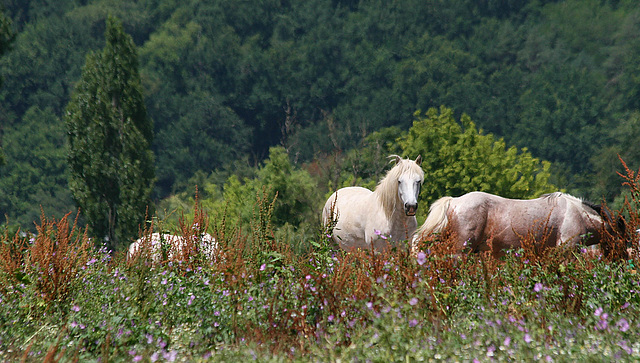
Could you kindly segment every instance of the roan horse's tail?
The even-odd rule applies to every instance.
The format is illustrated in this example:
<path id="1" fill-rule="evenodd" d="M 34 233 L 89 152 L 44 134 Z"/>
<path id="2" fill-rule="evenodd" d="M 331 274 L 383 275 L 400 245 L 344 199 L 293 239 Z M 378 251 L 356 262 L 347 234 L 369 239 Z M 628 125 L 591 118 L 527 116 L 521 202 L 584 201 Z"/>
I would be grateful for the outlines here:
<path id="1" fill-rule="evenodd" d="M 429 213 L 425 221 L 420 228 L 416 231 L 414 241 L 415 242 L 423 240 L 433 233 L 441 233 L 448 224 L 448 218 L 447 214 L 452 197 L 442 197 L 435 202 L 430 206 Z"/>

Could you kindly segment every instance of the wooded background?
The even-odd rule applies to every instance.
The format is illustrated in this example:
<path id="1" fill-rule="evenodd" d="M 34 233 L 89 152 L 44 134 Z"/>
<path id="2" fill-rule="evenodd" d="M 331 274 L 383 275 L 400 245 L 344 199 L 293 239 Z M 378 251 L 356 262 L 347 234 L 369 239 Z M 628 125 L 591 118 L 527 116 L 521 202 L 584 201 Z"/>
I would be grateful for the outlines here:
<path id="1" fill-rule="evenodd" d="M 385 156 L 392 151 L 414 159 L 420 153 L 432 170 L 425 169 L 425 203 L 442 194 L 460 194 L 473 187 L 506 195 L 519 176 L 540 177 L 512 195 L 529 196 L 556 188 L 598 202 L 605 200 L 613 204 L 622 192 L 618 154 L 634 169 L 640 164 L 640 2 L 629 0 L 518 1 L 514 0 L 401 0 L 397 1 L 279 0 L 248 1 L 228 0 L 151 0 L 129 1 L 97 0 L 3 0 L 4 12 L 16 36 L 11 49 L 0 58 L 2 85 L 0 89 L 0 140 L 6 163 L 0 167 L 0 215 L 7 216 L 10 223 L 30 228 L 43 212 L 58 217 L 77 208 L 69 188 L 68 150 L 64 114 L 89 53 L 104 48 L 107 16 L 118 18 L 136 45 L 146 110 L 153 124 L 156 185 L 152 196 L 160 211 L 189 203 L 198 184 L 204 201 L 221 209 L 234 192 L 239 199 L 261 188 L 249 187 L 251 180 L 261 180 L 263 185 L 280 185 L 281 224 L 301 225 L 297 219 L 320 215 L 317 207 L 332 188 L 354 184 L 372 187 L 388 166 Z M 460 151 L 471 146 L 457 141 L 436 145 L 424 136 L 439 128 L 443 135 L 464 134 L 490 137 L 486 150 L 511 150 L 512 160 L 494 153 L 493 159 L 510 160 L 528 170 L 515 170 L 505 193 L 482 180 L 473 181 L 475 174 L 501 174 L 509 166 L 476 157 L 474 171 L 447 173 L 441 171 L 461 155 L 456 151 L 439 163 L 429 164 L 455 146 Z M 421 129 L 423 136 L 410 134 L 422 120 L 443 121 Z M 459 178 L 460 185 L 454 187 L 442 179 Z M 274 180 L 273 175 L 287 175 L 291 179 Z M 440 178 L 442 188 L 429 183 Z M 287 187 L 300 190 L 282 193 Z"/>

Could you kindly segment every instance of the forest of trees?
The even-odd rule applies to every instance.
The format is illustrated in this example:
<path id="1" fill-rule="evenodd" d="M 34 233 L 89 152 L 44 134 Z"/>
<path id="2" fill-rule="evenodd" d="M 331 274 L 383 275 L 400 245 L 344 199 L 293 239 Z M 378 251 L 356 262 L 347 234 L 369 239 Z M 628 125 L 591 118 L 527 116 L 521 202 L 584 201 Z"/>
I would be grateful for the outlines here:
<path id="1" fill-rule="evenodd" d="M 77 208 L 69 186 L 70 175 L 65 114 L 89 53 L 104 49 L 107 17 L 117 17 L 137 48 L 141 85 L 148 116 L 152 122 L 155 186 L 152 196 L 160 210 L 182 205 L 199 185 L 203 199 L 214 210 L 234 192 L 255 193 L 258 181 L 265 185 L 282 185 L 278 196 L 286 208 L 275 209 L 275 218 L 298 227 L 303 217 L 321 213 L 315 209 L 332 188 L 355 183 L 372 187 L 387 167 L 385 156 L 394 151 L 414 159 L 420 152 L 434 158 L 445 154 L 477 160 L 475 165 L 459 163 L 455 172 L 427 171 L 426 179 L 459 176 L 463 167 L 486 178 L 470 176 L 454 186 L 440 180 L 425 189 L 437 194 L 463 193 L 468 187 L 523 197 L 555 188 L 598 202 L 603 199 L 612 203 L 622 194 L 619 155 L 633 168 L 640 166 L 640 3 L 634 0 L 517 1 L 513 0 L 401 0 L 397 1 L 283 0 L 249 1 L 225 0 L 146 0 L 115 2 L 108 0 L 5 0 L 3 13 L 16 37 L 0 59 L 0 213 L 9 223 L 29 228 L 41 214 L 60 216 Z M 433 124 L 464 136 L 438 144 L 424 126 L 424 120 L 453 120 L 453 124 Z M 490 151 L 487 157 L 438 150 L 469 147 L 462 139 Z M 498 182 L 495 175 L 509 167 L 495 159 L 504 151 L 504 160 L 514 161 L 512 174 Z M 443 161 L 431 163 L 423 154 L 426 165 L 448 167 Z M 424 195 L 425 202 L 435 195 Z"/>

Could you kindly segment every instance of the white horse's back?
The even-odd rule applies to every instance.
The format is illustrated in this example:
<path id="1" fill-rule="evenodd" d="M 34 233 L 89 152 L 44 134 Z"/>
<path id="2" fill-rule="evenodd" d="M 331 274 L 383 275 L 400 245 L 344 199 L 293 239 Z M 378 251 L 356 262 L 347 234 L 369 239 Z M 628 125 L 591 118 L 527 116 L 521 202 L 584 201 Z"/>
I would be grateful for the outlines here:
<path id="1" fill-rule="evenodd" d="M 162 252 L 162 247 L 165 243 L 166 260 L 171 260 L 182 254 L 188 245 L 187 242 L 183 237 L 169 234 L 152 233 L 151 235 L 141 237 L 130 245 L 127 255 L 128 259 L 132 259 L 146 250 L 147 250 L 153 262 L 158 263 L 163 259 Z M 196 239 L 196 250 L 200 252 L 204 257 L 210 261 L 215 261 L 218 250 L 218 244 L 214 237 L 207 233 Z"/>
<path id="2" fill-rule="evenodd" d="M 365 239 L 365 226 L 368 214 L 364 205 L 373 194 L 373 192 L 365 188 L 359 187 L 347 187 L 334 192 L 327 201 L 323 209 L 323 224 L 327 225 L 334 220 L 335 226 L 332 234 L 334 239 L 343 249 L 348 250 L 359 248 L 369 248 L 370 246 L 364 243 Z"/>

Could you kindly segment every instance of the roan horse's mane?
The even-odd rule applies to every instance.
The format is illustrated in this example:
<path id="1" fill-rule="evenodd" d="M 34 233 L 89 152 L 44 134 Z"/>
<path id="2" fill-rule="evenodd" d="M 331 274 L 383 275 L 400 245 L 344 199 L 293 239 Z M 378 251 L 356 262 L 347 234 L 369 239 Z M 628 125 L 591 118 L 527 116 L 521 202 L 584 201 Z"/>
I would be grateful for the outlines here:
<path id="1" fill-rule="evenodd" d="M 587 208 L 584 210 L 590 209 L 603 219 L 606 223 L 611 224 L 617 229 L 617 233 L 621 236 L 625 235 L 627 226 L 624 219 L 621 215 L 616 219 L 611 211 L 607 208 L 600 204 L 596 204 L 592 202 L 563 193 L 558 192 L 542 195 L 541 197 L 549 198 L 554 200 L 562 196 L 566 197 L 568 201 L 579 207 Z"/>
<path id="2" fill-rule="evenodd" d="M 611 216 L 609 212 L 603 209 L 602 205 L 593 203 L 589 201 L 564 193 L 560 192 L 556 192 L 552 193 L 541 195 L 541 198 L 548 198 L 548 200 L 554 203 L 557 199 L 562 198 L 566 199 L 570 203 L 576 207 L 581 208 L 588 214 L 590 213 L 589 210 L 594 212 L 601 217 L 606 217 L 611 221 Z"/>
<path id="3" fill-rule="evenodd" d="M 397 155 L 390 155 L 389 158 L 393 160 L 398 160 L 395 166 L 389 170 L 383 179 L 378 184 L 374 191 L 381 203 L 386 214 L 389 216 L 393 213 L 398 195 L 398 180 L 401 175 L 405 173 L 414 173 L 420 176 L 422 182 L 424 178 L 424 172 L 418 164 L 409 159 L 402 159 Z"/>
<path id="4" fill-rule="evenodd" d="M 597 210 L 596 205 L 592 203 L 566 193 L 558 192 L 554 192 L 552 193 L 544 194 L 539 198 L 544 198 L 552 202 L 556 202 L 557 199 L 562 198 L 566 199 L 569 202 L 577 206 L 584 204 L 590 208 Z"/>

